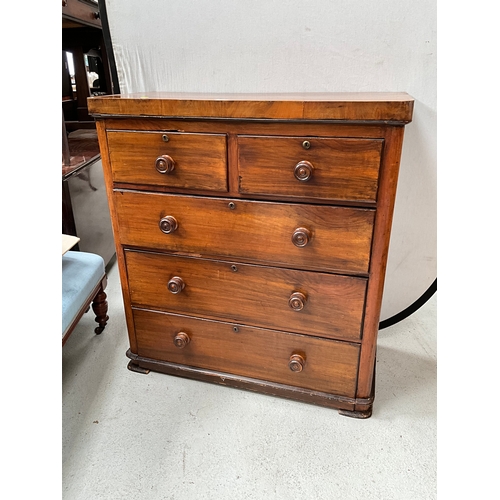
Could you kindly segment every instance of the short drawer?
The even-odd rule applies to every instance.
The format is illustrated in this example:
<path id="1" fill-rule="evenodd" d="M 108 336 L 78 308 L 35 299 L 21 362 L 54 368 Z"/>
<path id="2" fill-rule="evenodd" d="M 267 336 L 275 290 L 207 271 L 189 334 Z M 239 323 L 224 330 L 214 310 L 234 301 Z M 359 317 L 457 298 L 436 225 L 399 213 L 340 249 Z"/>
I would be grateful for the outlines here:
<path id="1" fill-rule="evenodd" d="M 374 214 L 374 210 L 327 206 L 248 201 L 236 199 L 213 198 L 121 191 L 115 191 L 114 197 L 121 243 L 125 245 L 195 254 L 205 257 L 234 258 L 303 269 L 326 270 L 348 273 L 368 273 Z"/>
<path id="2" fill-rule="evenodd" d="M 349 397 L 355 397 L 356 382 L 359 356 L 359 346 L 352 344 L 309 337 L 293 334 L 205 320 L 201 320 L 175 315 L 135 309 L 133 313 L 137 339 L 138 355 L 149 358 L 274 382 Z"/>
<path id="3" fill-rule="evenodd" d="M 244 194 L 275 195 L 291 197 L 345 201 L 376 202 L 383 139 L 292 137 L 238 136 L 239 191 Z"/>
<path id="4" fill-rule="evenodd" d="M 260 327 L 319 336 L 329 338 L 359 341 L 361 334 L 361 327 L 367 280 L 362 278 L 220 261 L 182 257 L 135 251 L 125 251 L 130 294 L 132 305 L 177 313 L 247 324 Z"/>
<path id="5" fill-rule="evenodd" d="M 227 192 L 227 147 L 226 134 L 206 134 L 167 132 L 117 131 L 108 131 L 107 138 L 112 169 L 113 181 L 120 183 L 132 183 L 146 185 L 223 192 Z"/>

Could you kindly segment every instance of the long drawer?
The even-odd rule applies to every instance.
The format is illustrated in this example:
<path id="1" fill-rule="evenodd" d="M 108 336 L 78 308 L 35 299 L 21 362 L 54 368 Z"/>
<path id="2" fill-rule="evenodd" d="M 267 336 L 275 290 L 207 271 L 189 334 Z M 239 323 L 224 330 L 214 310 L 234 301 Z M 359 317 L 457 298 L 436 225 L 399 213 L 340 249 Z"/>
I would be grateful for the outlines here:
<path id="1" fill-rule="evenodd" d="M 348 273 L 368 273 L 374 215 L 375 210 L 305 204 L 261 202 L 222 198 L 213 198 L 136 192 L 116 190 L 114 197 L 121 243 L 125 245 L 187 253 L 207 257 L 233 258 L 302 269 L 323 270 Z"/>
<path id="2" fill-rule="evenodd" d="M 383 140 L 377 139 L 347 138 L 293 137 L 238 136 L 238 147 L 239 192 L 247 194 L 253 194 L 334 200 L 372 202 L 376 201 Z"/>
<path id="3" fill-rule="evenodd" d="M 131 301 L 133 306 L 143 307 L 196 316 L 201 316 L 261 327 L 333 338 L 359 341 L 361 334 L 361 326 L 367 279 L 361 278 L 219 261 L 182 257 L 135 251 L 125 251 Z"/>
<path id="4" fill-rule="evenodd" d="M 227 192 L 227 147 L 226 134 L 199 134 L 193 133 L 125 131 L 109 131 L 107 135 L 114 182 L 141 184 L 153 186 L 167 186 L 173 188 L 191 189 L 223 192 Z"/>
<path id="5" fill-rule="evenodd" d="M 133 313 L 139 356 L 195 367 L 213 370 L 295 386 L 350 397 L 355 397 L 356 377 L 359 356 L 359 346 L 344 342 L 340 342 L 275 331 L 191 318 L 169 314 L 135 309 Z"/>

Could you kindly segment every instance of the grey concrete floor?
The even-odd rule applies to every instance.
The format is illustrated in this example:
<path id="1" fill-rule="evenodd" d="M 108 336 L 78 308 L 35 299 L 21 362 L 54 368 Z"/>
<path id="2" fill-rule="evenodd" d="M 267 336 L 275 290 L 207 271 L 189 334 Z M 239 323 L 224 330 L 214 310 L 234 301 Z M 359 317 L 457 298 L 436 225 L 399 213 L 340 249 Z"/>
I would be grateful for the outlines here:
<path id="1" fill-rule="evenodd" d="M 414 314 L 401 322 L 379 332 L 376 395 L 373 416 L 365 421 L 341 416 L 334 410 L 161 374 L 140 375 L 126 370 L 128 343 L 118 271 L 115 263 L 109 271 L 108 294 L 110 322 L 101 336 L 93 335 L 94 318 L 91 312 L 86 313 L 62 350 L 62 499 L 67 500 L 127 499 L 146 500 L 192 500 L 285 499 L 292 497 L 303 499 L 337 499 L 430 500 L 436 498 L 436 295 Z"/>

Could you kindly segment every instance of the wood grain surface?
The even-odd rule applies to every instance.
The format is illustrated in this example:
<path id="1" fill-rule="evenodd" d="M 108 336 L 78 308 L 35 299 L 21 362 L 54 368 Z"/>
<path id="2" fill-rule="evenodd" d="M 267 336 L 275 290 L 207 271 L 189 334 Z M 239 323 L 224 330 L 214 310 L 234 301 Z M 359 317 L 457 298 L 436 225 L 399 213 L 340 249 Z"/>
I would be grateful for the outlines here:
<path id="1" fill-rule="evenodd" d="M 114 182 L 133 183 L 202 190 L 227 191 L 227 168 L 226 163 L 227 157 L 226 136 L 222 134 L 196 134 L 172 132 L 165 133 L 157 132 L 128 131 L 107 131 L 108 145 Z M 155 167 L 155 160 L 163 155 L 169 155 L 175 162 L 175 169 L 170 173 L 159 173 Z"/>
<path id="2" fill-rule="evenodd" d="M 121 243 L 125 245 L 157 249 L 172 252 L 180 252 L 203 256 L 240 258 L 303 269 L 329 270 L 344 273 L 368 273 L 374 210 L 342 207 L 261 202 L 241 200 L 132 192 L 117 190 L 114 194 Z M 312 232 L 311 242 L 301 249 L 292 244 L 292 236 L 295 230 L 303 226 Z M 178 223 L 178 229 L 171 234 L 164 234 L 159 228 L 160 220 L 166 216 L 174 216 Z"/>
<path id="3" fill-rule="evenodd" d="M 157 92 L 94 97 L 88 98 L 88 108 L 91 115 L 151 116 L 211 118 L 313 120 L 351 120 L 370 122 L 408 123 L 411 119 L 414 99 L 406 93 L 344 93 L 252 94 L 209 94 Z"/>
<path id="4" fill-rule="evenodd" d="M 378 327 L 404 127 L 412 118 L 414 100 L 406 93 L 229 94 L 143 93 L 123 96 L 97 96 L 88 99 L 89 111 L 96 118 L 117 253 L 130 345 L 131 369 L 150 369 L 347 410 L 349 415 L 365 418 L 371 414 Z"/>
<path id="5" fill-rule="evenodd" d="M 404 127 L 391 127 L 387 139 L 387 146 L 384 153 L 383 166 L 380 181 L 380 188 L 381 192 L 374 230 L 374 238 L 370 269 L 371 277 L 368 284 L 366 309 L 364 319 L 364 337 L 362 349 L 358 383 L 357 397 L 363 398 L 368 396 L 372 390 L 380 314 L 391 231 L 400 161 L 404 132 Z M 357 410 L 363 411 L 365 407 L 356 407 Z"/>
<path id="6" fill-rule="evenodd" d="M 339 342 L 270 330 L 266 330 L 163 313 L 134 309 L 134 317 L 138 343 L 138 355 L 184 365 L 204 368 L 326 392 L 350 397 L 354 397 L 359 351 L 359 346 L 343 342 Z M 294 354 L 302 357 L 305 361 L 302 371 L 294 372 L 289 369 L 289 360 Z M 174 345 L 174 338 L 181 331 L 191 338 L 189 342 L 184 348 L 179 348 Z"/>
<path id="7" fill-rule="evenodd" d="M 138 116 L 134 117 L 99 117 L 95 121 L 105 123 L 108 131 L 116 130 L 131 131 L 149 131 L 191 133 L 223 134 L 275 136 L 308 136 L 346 138 L 368 138 L 379 139 L 384 137 L 386 132 L 386 126 L 379 123 L 333 122 L 325 121 L 284 121 L 278 120 L 274 121 L 217 119 L 188 119 L 168 117 L 155 117 Z"/>
<path id="8" fill-rule="evenodd" d="M 383 141 L 370 139 L 352 139 L 308 137 L 286 137 L 238 136 L 239 192 L 247 194 L 275 195 L 336 200 L 367 201 L 376 201 L 381 153 Z M 307 161 L 312 167 L 312 174 L 309 180 L 303 181 L 297 179 L 294 174 L 294 169 L 301 161 Z"/>
<path id="9" fill-rule="evenodd" d="M 126 251 L 129 286 L 132 305 L 197 316 L 202 316 L 257 326 L 324 337 L 359 341 L 366 287 L 366 279 L 328 274 L 243 264 L 239 263 L 172 256 L 132 251 Z M 307 299 L 301 311 L 290 308 L 289 301 L 294 292 L 301 292 Z M 181 278 L 184 284 L 182 291 L 175 293 L 168 291 L 168 282 L 175 277 Z"/>
<path id="10" fill-rule="evenodd" d="M 118 221 L 116 215 L 116 209 L 114 205 L 113 192 L 112 167 L 110 160 L 106 132 L 106 127 L 104 122 L 97 122 L 96 127 L 98 135 L 102 161 L 106 192 L 110 212 L 113 235 L 116 251 L 116 257 L 120 278 L 120 285 L 121 285 L 125 316 L 130 347 L 131 350 L 136 351 L 137 347 L 132 312 L 130 302 L 130 297 L 128 287 L 127 272 L 123 248 L 120 243 Z"/>

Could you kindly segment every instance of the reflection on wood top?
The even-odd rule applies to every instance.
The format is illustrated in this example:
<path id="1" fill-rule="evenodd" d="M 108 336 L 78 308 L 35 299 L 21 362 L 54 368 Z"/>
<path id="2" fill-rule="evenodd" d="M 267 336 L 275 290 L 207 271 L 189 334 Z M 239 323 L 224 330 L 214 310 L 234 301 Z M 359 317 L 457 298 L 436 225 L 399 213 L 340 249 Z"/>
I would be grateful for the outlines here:
<path id="1" fill-rule="evenodd" d="M 310 93 L 187 93 L 150 92 L 119 95 L 97 96 L 88 98 L 89 113 L 97 118 L 102 115 L 127 116 L 155 116 L 193 118 L 264 119 L 303 120 L 345 120 L 404 123 L 410 122 L 412 118 L 414 99 L 406 93 L 396 92 Z"/>
<path id="2" fill-rule="evenodd" d="M 69 164 L 65 163 L 63 157 L 62 166 L 62 175 L 64 179 L 77 170 L 84 166 L 92 163 L 100 159 L 100 150 L 96 130 L 75 130 L 68 135 L 68 141 L 70 160 Z"/>

